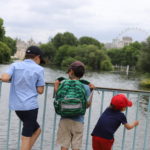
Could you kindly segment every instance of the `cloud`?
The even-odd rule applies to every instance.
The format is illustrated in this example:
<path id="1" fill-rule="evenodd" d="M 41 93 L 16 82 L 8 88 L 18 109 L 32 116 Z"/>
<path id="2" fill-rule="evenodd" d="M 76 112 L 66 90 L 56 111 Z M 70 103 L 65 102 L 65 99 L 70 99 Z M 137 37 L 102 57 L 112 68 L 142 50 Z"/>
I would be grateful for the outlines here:
<path id="1" fill-rule="evenodd" d="M 12 37 L 16 37 L 21 38 L 24 40 L 29 40 L 31 37 L 37 41 L 47 42 L 49 37 L 53 37 L 56 33 L 68 31 L 74 33 L 76 37 L 87 36 L 92 36 L 97 39 L 101 41 L 111 41 L 113 37 L 115 38 L 119 33 L 127 28 L 138 28 L 137 30 L 133 30 L 135 35 L 139 36 L 138 31 L 144 36 L 144 32 L 138 30 L 140 28 L 149 32 L 150 30 L 149 8 L 150 4 L 149 0 L 126 0 L 122 1 L 118 0 L 70 0 L 57 0 L 53 1 L 47 0 L 31 0 L 0 0 L 0 8 L 1 12 L 0 15 L 4 20 L 4 25 L 6 30 L 6 34 Z"/>

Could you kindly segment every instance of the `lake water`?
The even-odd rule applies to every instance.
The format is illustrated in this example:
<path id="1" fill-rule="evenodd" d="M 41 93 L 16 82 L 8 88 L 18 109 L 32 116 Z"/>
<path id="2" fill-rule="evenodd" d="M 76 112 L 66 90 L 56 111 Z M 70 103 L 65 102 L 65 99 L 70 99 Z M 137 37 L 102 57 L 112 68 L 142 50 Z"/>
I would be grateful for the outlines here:
<path id="1" fill-rule="evenodd" d="M 134 90 L 138 89 L 138 81 L 136 78 L 132 79 L 126 77 L 128 76 L 118 74 L 110 73 L 98 73 L 94 72 L 92 73 L 86 73 L 85 77 L 83 78 L 87 80 L 99 87 L 117 88 L 117 89 L 121 88 L 122 89 L 130 89 Z M 2 86 L 0 104 L 0 150 L 2 150 L 5 148 L 7 139 L 6 140 L 7 130 L 8 103 L 9 87 L 10 83 L 3 83 Z M 43 146 L 43 150 L 50 150 L 51 148 L 51 144 L 53 128 L 54 109 L 53 108 L 53 97 L 52 99 L 53 89 L 49 87 L 48 92 L 48 99 L 46 113 L 46 118 L 44 136 Z M 10 129 L 9 150 L 16 150 L 17 141 L 16 140 L 18 137 L 18 119 L 15 115 L 13 111 L 11 116 L 12 116 Z M 91 133 L 91 132 L 95 125 L 99 117 L 100 107 L 100 96 L 96 91 L 94 94 L 92 109 L 92 113 L 91 124 L 89 132 Z M 145 108 L 148 104 L 144 101 L 143 100 L 140 104 L 139 115 L 139 119 L 141 123 L 139 126 L 139 129 L 137 133 L 137 136 L 143 138 L 143 137 L 145 125 Z M 67 76 L 64 71 L 56 70 L 48 68 L 45 68 L 45 81 L 49 82 L 53 82 L 56 78 L 62 76 L 67 77 Z M 120 150 L 121 144 L 122 134 L 122 128 L 121 126 L 115 135 L 115 141 L 114 150 Z M 130 130 L 132 131 L 127 131 L 126 135 L 126 139 L 125 150 L 131 150 L 132 145 L 133 131 L 135 130 Z M 44 96 L 42 95 L 40 96 L 39 97 L 39 106 L 40 106 L 38 119 L 40 124 L 42 122 L 43 102 Z M 135 117 L 134 113 L 136 109 L 136 105 L 129 109 L 128 116 L 128 118 L 129 122 L 134 121 Z M 144 141 L 141 139 L 137 138 L 136 150 L 141 150 Z M 112 96 L 112 95 L 108 93 L 108 94 L 105 95 L 105 100 L 104 107 L 105 109 L 108 105 Z M 0 65 L 0 75 L 9 66 L 7 65 Z M 33 149 L 36 150 L 40 150 L 39 145 L 40 147 L 40 137 L 39 140 L 36 144 Z M 129 97 L 132 99 L 135 104 L 136 104 L 137 97 L 133 96 Z M 83 147 L 82 149 L 84 150 L 85 146 L 85 142 L 86 134 L 84 134 L 83 143 Z M 86 114 L 85 119 L 85 131 L 86 133 L 87 119 L 87 115 L 89 114 Z M 89 143 L 89 150 L 91 150 L 91 138 L 90 136 Z M 58 125 L 59 116 L 57 119 L 57 123 Z M 59 147 L 55 145 L 56 149 Z M 150 146 L 149 148 L 146 150 L 150 149 Z"/>

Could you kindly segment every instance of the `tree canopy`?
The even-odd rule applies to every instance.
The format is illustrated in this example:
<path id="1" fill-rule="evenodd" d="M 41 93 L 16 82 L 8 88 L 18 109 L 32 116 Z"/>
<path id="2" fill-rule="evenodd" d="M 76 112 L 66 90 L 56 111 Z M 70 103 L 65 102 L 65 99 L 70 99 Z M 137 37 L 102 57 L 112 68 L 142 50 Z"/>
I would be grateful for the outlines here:
<path id="1" fill-rule="evenodd" d="M 55 37 L 51 39 L 52 42 L 56 48 L 58 48 L 63 45 L 73 45 L 71 46 L 76 45 L 77 45 L 77 41 L 78 42 L 76 37 L 74 36 L 75 35 L 69 32 L 64 32 L 66 33 L 61 34 L 63 33 L 58 33 L 54 36 Z"/>
<path id="2" fill-rule="evenodd" d="M 15 40 L 10 37 L 5 36 L 5 29 L 3 25 L 3 20 L 4 19 L 0 18 L 0 63 L 8 62 L 10 61 L 10 57 L 12 54 L 13 56 L 17 49 L 16 46 L 16 40 Z"/>
<path id="3" fill-rule="evenodd" d="M 97 40 L 91 37 L 86 36 L 82 36 L 84 37 L 79 38 L 79 44 L 82 45 L 86 44 L 87 45 L 95 45 L 99 47 L 100 49 L 104 47 L 104 45 Z"/>
<path id="4" fill-rule="evenodd" d="M 129 45 L 119 49 L 116 48 L 108 50 L 107 53 L 110 58 L 113 65 L 121 65 L 125 66 L 128 65 L 132 66 L 136 66 L 138 59 L 138 58 L 140 54 L 141 48 L 141 44 L 139 42 L 136 42 L 132 43 Z"/>
<path id="5" fill-rule="evenodd" d="M 3 24 L 3 20 L 4 19 L 0 18 L 0 41 L 3 41 L 5 33 L 5 30 Z"/>
<path id="6" fill-rule="evenodd" d="M 138 64 L 137 65 L 139 70 L 143 72 L 147 72 L 150 73 L 150 37 L 148 37 L 146 41 L 147 42 L 142 42 L 142 46 L 139 57 Z"/>
<path id="7" fill-rule="evenodd" d="M 2 63 L 9 62 L 10 58 L 10 55 L 11 51 L 9 47 L 4 43 L 0 41 L 0 63 Z"/>

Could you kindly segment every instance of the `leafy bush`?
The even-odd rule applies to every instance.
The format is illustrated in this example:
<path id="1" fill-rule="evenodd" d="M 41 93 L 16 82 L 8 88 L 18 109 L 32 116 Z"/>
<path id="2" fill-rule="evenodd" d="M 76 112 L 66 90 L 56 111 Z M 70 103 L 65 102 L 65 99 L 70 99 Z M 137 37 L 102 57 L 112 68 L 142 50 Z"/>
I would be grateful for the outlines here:
<path id="1" fill-rule="evenodd" d="M 9 62 L 10 60 L 10 56 L 11 52 L 10 48 L 5 44 L 6 43 L 0 42 L 0 63 L 1 63 Z"/>

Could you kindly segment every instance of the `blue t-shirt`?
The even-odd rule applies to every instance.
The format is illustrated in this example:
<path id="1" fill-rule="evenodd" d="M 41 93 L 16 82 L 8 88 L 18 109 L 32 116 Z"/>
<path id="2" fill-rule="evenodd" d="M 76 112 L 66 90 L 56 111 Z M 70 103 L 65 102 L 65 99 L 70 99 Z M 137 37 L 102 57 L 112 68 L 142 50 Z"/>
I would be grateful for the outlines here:
<path id="1" fill-rule="evenodd" d="M 78 115 L 80 116 L 70 117 L 61 117 L 61 119 L 67 119 L 65 118 L 70 119 L 71 119 L 78 122 L 83 123 L 84 123 L 84 115 Z M 86 93 L 87 100 L 86 98 L 87 102 L 88 101 L 88 97 L 89 97 L 91 92 L 89 86 L 84 84 L 83 85 L 85 89 Z"/>
<path id="2" fill-rule="evenodd" d="M 34 62 L 33 60 L 29 59 L 25 59 L 24 61 L 11 64 L 9 68 L 6 73 L 10 75 L 11 77 L 11 85 L 9 99 L 9 106 L 11 110 L 30 110 L 38 108 L 38 104 L 37 97 L 38 96 L 37 89 L 35 89 L 39 86 L 43 86 L 45 85 L 44 78 L 44 68 Z"/>
<path id="3" fill-rule="evenodd" d="M 91 135 L 94 136 L 100 137 L 108 139 L 112 139 L 114 138 L 114 134 L 118 128 L 121 124 L 122 122 L 122 124 L 126 124 L 127 122 L 126 116 L 122 112 L 109 108 L 107 108 L 102 114 L 99 119 Z"/>

